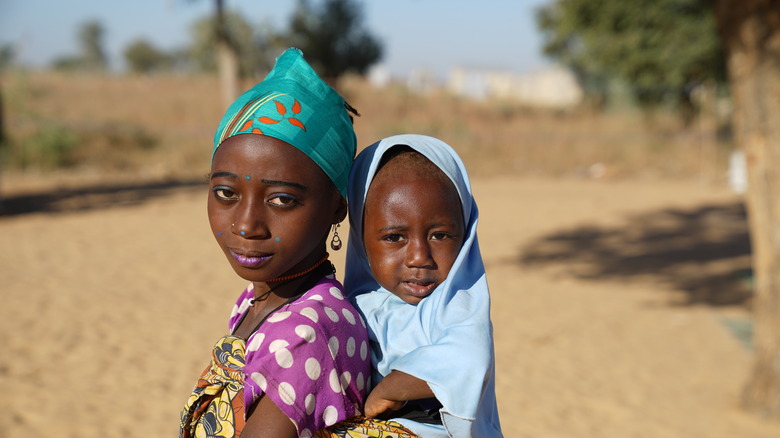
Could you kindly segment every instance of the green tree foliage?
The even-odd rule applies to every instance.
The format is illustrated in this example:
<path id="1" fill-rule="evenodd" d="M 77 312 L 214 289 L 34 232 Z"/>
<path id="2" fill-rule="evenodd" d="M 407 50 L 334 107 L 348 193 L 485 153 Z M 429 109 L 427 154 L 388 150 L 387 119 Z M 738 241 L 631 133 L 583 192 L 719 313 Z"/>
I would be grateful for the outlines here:
<path id="1" fill-rule="evenodd" d="M 240 14 L 229 11 L 224 15 L 225 23 L 224 30 L 229 44 L 236 50 L 239 58 L 239 69 L 241 76 L 249 77 L 269 69 L 273 59 L 269 53 L 269 46 L 273 44 L 275 37 L 273 32 L 268 25 L 253 26 Z M 190 51 L 190 59 L 195 70 L 206 72 L 215 72 L 217 68 L 215 45 L 217 28 L 217 19 L 213 15 L 196 21 L 192 27 L 192 35 L 193 41 Z"/>
<path id="2" fill-rule="evenodd" d="M 5 70 L 12 66 L 14 61 L 15 55 L 15 51 L 13 47 L 9 44 L 5 44 L 0 46 L 0 72 Z"/>
<path id="3" fill-rule="evenodd" d="M 146 40 L 139 39 L 127 46 L 124 51 L 124 56 L 129 70 L 134 73 L 145 74 L 170 68 L 172 65 L 172 57 L 159 50 Z"/>
<path id="4" fill-rule="evenodd" d="M 79 27 L 78 34 L 80 49 L 79 55 L 62 57 L 54 61 L 52 65 L 55 69 L 62 70 L 99 71 L 105 71 L 108 65 L 107 57 L 103 48 L 104 27 L 98 22 L 93 20 L 84 23 Z"/>
<path id="5" fill-rule="evenodd" d="M 696 83 L 713 80 L 725 82 L 725 59 L 716 30 L 711 0 L 556 0 L 537 11 L 537 24 L 543 33 L 545 53 L 572 68 L 581 79 L 587 93 L 604 93 L 608 80 L 617 79 L 627 84 L 640 104 L 652 105 L 667 101 L 681 104 L 683 109 L 690 105 L 690 88 Z"/>
<path id="6" fill-rule="evenodd" d="M 324 0 L 316 9 L 306 0 L 299 0 L 291 20 L 288 38 L 290 44 L 299 48 L 303 51 L 307 59 L 323 77 L 334 79 L 347 72 L 365 73 L 369 67 L 382 57 L 382 44 L 364 28 L 362 23 L 363 15 L 361 5 L 352 0 Z"/>
<path id="7" fill-rule="evenodd" d="M 89 21 L 82 25 L 78 32 L 78 37 L 81 49 L 81 56 L 86 68 L 92 70 L 105 70 L 107 66 L 107 58 L 103 46 L 104 27 L 97 21 Z"/>

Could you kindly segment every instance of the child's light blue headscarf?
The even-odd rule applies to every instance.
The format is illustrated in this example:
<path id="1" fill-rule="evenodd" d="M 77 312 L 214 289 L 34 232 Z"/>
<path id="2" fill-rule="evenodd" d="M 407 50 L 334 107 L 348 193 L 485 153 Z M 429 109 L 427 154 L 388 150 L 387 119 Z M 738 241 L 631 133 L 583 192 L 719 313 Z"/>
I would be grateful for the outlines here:
<path id="1" fill-rule="evenodd" d="M 301 51 L 295 48 L 289 48 L 277 59 L 274 67 L 264 80 L 242 94 L 228 109 L 223 117 L 215 134 L 212 158 L 221 143 L 235 135 L 249 133 L 265 135 L 284 141 L 302 151 L 321 167 L 345 198 L 348 175 L 356 150 L 356 138 L 351 119 L 342 97 L 319 77 L 305 60 Z"/>
<path id="2" fill-rule="evenodd" d="M 420 135 L 400 135 L 387 138 L 368 147 L 358 155 L 352 169 L 348 186 L 350 229 L 345 277 L 345 288 L 368 323 L 370 339 L 375 342 L 372 349 L 372 362 L 376 369 L 373 377 L 375 383 L 395 369 L 426 381 L 444 407 L 441 411 L 446 433 L 438 427 L 396 418 L 420 436 L 441 436 L 464 437 L 501 437 L 494 387 L 494 359 L 489 292 L 477 238 L 478 211 L 464 165 L 453 149 L 438 139 Z M 453 181 L 461 200 L 466 234 L 464 244 L 445 281 L 417 305 L 406 303 L 379 285 L 372 276 L 363 245 L 363 217 L 366 194 L 382 156 L 395 145 L 406 145 L 422 154 L 440 168 Z"/>

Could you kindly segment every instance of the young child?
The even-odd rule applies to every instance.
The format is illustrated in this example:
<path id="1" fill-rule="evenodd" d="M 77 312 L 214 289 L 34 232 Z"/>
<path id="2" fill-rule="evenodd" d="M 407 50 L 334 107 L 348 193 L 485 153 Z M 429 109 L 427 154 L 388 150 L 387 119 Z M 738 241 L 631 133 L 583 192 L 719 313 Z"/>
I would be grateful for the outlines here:
<path id="1" fill-rule="evenodd" d="M 181 437 L 312 437 L 317 431 L 361 412 L 370 372 L 366 326 L 353 306 L 346 299 L 341 285 L 336 279 L 325 248 L 330 228 L 344 220 L 347 210 L 345 198 L 348 175 L 357 146 L 348 104 L 316 75 L 296 48 L 284 51 L 267 77 L 236 100 L 228 109 L 215 135 L 208 203 L 208 217 L 213 234 L 235 272 L 251 284 L 238 298 L 229 321 L 230 334 L 217 341 L 210 362 L 181 413 Z M 341 243 L 336 233 L 330 247 L 337 250 Z"/>
<path id="2" fill-rule="evenodd" d="M 344 286 L 368 324 L 373 369 L 372 380 L 374 384 L 365 405 L 365 416 L 392 419 L 421 437 L 501 437 L 494 387 L 494 362 L 492 330 L 489 314 L 489 294 L 476 234 L 478 212 L 464 165 L 452 148 L 440 140 L 420 135 L 400 135 L 384 139 L 359 153 L 352 170 L 349 185 L 350 230 Z"/>

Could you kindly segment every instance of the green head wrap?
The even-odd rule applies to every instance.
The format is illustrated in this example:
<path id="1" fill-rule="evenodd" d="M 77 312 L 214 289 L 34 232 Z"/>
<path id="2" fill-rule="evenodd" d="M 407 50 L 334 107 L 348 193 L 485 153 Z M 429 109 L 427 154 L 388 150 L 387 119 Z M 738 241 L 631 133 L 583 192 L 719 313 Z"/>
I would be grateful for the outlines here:
<path id="1" fill-rule="evenodd" d="M 303 152 L 322 168 L 345 199 L 349 172 L 356 152 L 356 137 L 344 99 L 322 80 L 304 59 L 301 50 L 290 47 L 277 59 L 275 66 L 265 79 L 241 95 L 228 109 L 223 117 L 215 134 L 212 160 L 220 144 L 230 137 L 240 134 L 250 133 L 270 136 L 286 142 Z"/>

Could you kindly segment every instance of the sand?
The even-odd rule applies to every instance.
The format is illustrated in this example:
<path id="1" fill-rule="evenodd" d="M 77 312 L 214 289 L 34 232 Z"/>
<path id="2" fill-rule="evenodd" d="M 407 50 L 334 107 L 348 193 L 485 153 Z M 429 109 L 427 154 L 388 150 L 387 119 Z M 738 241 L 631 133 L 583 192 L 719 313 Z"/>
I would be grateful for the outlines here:
<path id="1" fill-rule="evenodd" d="M 780 438 L 780 423 L 760 419 L 739 410 L 739 394 L 752 365 L 752 353 L 724 322 L 748 318 L 747 301 L 703 294 L 697 284 L 722 272 L 735 272 L 746 264 L 744 249 L 744 217 L 736 216 L 725 222 L 722 217 L 740 206 L 740 199 L 723 187 L 687 182 L 614 182 L 505 178 L 475 180 L 474 186 L 481 213 L 480 238 L 493 300 L 498 400 L 503 428 L 507 437 Z M 6 210 L 0 217 L 0 343 L 4 351 L 0 358 L 0 437 L 153 437 L 176 436 L 179 412 L 216 339 L 224 333 L 228 312 L 245 283 L 234 275 L 210 236 L 205 213 L 205 186 L 187 183 L 170 190 L 158 185 L 129 185 L 124 190 L 36 197 L 5 180 Z M 684 259 L 683 248 L 700 247 L 706 259 Z M 712 258 L 713 241 L 733 250 Z M 655 241 L 665 247 L 653 257 L 647 256 Z M 338 267 L 343 266 L 343 249 L 334 256 Z M 708 226 L 706 234 L 691 234 L 703 224 Z"/>

